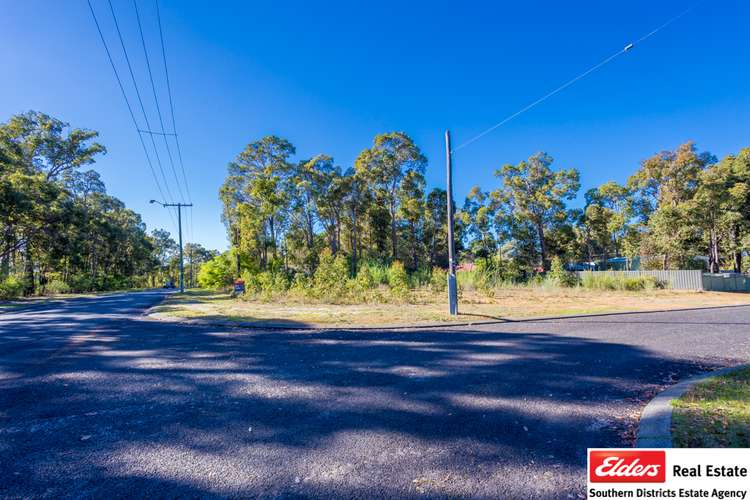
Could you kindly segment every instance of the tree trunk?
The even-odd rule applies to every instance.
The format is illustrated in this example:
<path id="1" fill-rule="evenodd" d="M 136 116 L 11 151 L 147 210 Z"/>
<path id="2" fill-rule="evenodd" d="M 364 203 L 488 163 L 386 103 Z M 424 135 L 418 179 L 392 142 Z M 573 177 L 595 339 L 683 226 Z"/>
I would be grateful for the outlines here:
<path id="1" fill-rule="evenodd" d="M 537 223 L 536 225 L 538 236 L 540 242 L 541 262 L 542 268 L 546 271 L 549 267 L 548 263 L 547 254 L 546 241 L 545 243 L 544 230 L 542 223 Z"/>
<path id="2" fill-rule="evenodd" d="M 25 247 L 25 272 L 24 295 L 28 296 L 34 294 L 35 292 L 34 266 L 31 249 L 28 241 Z"/>
<path id="3" fill-rule="evenodd" d="M 340 218 L 337 213 L 334 219 L 336 238 L 336 243 L 337 249 L 341 248 L 341 223 Z"/>
<path id="4" fill-rule="evenodd" d="M 397 236 L 396 213 L 395 202 L 392 201 L 390 206 L 391 226 L 392 256 L 393 260 L 397 260 Z"/>
<path id="5" fill-rule="evenodd" d="M 306 234 L 307 244 L 307 248 L 310 249 L 313 247 L 313 237 L 314 239 L 313 226 L 312 217 L 309 210 L 306 215 L 306 219 L 307 229 Z"/>
<path id="6" fill-rule="evenodd" d="M 720 255 L 718 241 L 718 236 L 715 230 L 713 228 L 709 234 L 710 241 L 709 242 L 709 272 L 714 273 L 718 273 L 720 270 Z"/>
<path id="7" fill-rule="evenodd" d="M 733 263 L 734 271 L 738 273 L 742 273 L 742 252 L 739 245 L 740 241 L 740 230 L 738 225 L 734 225 L 732 236 L 735 249 L 733 253 Z"/>
<path id="8" fill-rule="evenodd" d="M 273 216 L 269 217 L 270 239 L 272 245 L 272 249 L 274 260 L 276 257 L 276 242 L 275 225 L 275 221 Z"/>
<path id="9" fill-rule="evenodd" d="M 412 221 L 411 225 L 412 241 L 412 263 L 414 270 L 417 270 L 419 264 L 418 260 L 417 249 L 417 241 L 416 228 L 414 223 Z"/>
<path id="10" fill-rule="evenodd" d="M 433 230 L 430 235 L 430 239 L 428 260 L 428 264 L 430 271 L 433 269 L 435 260 L 435 244 L 436 240 L 435 235 L 437 231 Z"/>
<path id="11" fill-rule="evenodd" d="M 356 275 L 357 271 L 358 249 L 358 219 L 356 210 L 352 210 L 352 260 L 353 274 Z"/>

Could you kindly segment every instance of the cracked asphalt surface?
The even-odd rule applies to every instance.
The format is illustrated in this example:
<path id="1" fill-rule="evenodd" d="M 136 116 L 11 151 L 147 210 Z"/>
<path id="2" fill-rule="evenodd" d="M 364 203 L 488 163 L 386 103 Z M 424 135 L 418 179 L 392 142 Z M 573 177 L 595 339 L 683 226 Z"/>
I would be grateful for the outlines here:
<path id="1" fill-rule="evenodd" d="M 141 313 L 161 299 L 165 292 L 156 291 L 59 300 L 0 315 L 0 496 L 4 498 L 241 497 L 290 498 L 584 498 L 586 447 L 630 446 L 640 409 L 657 390 L 695 373 L 750 361 L 750 306 L 674 312 L 632 314 L 409 331 L 253 331 L 148 321 Z"/>

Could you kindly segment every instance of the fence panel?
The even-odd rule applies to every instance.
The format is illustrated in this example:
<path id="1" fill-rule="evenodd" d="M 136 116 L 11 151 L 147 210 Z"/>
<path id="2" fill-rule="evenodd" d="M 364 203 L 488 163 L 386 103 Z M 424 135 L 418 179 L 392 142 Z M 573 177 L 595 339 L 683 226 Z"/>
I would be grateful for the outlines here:
<path id="1" fill-rule="evenodd" d="M 703 284 L 704 290 L 717 291 L 750 292 L 750 277 L 741 274 L 731 273 L 713 274 L 705 273 L 703 276 Z"/>
<path id="2" fill-rule="evenodd" d="M 630 277 L 652 276 L 664 283 L 670 288 L 674 289 L 693 290 L 703 290 L 706 282 L 703 278 L 701 270 L 655 270 L 653 271 L 580 271 L 576 273 L 580 279 L 583 273 L 590 272 L 596 275 L 612 275 Z"/>

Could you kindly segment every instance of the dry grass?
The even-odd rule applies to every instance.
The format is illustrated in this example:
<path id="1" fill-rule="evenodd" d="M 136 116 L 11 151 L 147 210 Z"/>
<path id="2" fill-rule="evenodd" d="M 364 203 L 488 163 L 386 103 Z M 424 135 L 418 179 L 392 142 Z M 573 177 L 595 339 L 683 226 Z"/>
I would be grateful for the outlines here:
<path id="1" fill-rule="evenodd" d="M 447 315 L 446 296 L 425 291 L 416 292 L 410 304 L 325 304 L 283 300 L 268 302 L 234 299 L 223 293 L 203 291 L 189 291 L 183 296 L 173 295 L 153 311 L 164 316 L 208 319 L 239 322 L 279 323 L 304 326 L 370 326 L 423 324 L 445 321 L 469 322 L 491 319 L 518 319 L 536 317 L 634 311 L 663 310 L 732 305 L 750 305 L 750 294 L 659 290 L 644 292 L 617 292 L 593 291 L 577 288 L 548 289 L 519 287 L 499 290 L 491 298 L 476 292 L 465 292 L 461 298 L 458 318 Z"/>

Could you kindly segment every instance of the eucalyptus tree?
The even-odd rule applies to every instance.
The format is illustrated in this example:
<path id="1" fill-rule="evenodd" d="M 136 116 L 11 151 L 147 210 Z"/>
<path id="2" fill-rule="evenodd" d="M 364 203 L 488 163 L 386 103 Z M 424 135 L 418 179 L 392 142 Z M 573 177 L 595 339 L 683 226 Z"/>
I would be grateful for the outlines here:
<path id="1" fill-rule="evenodd" d="M 409 172 L 415 172 L 424 175 L 427 160 L 420 150 L 409 136 L 402 132 L 392 132 L 375 136 L 372 147 L 361 152 L 355 163 L 355 168 L 362 177 L 366 178 L 377 204 L 373 207 L 376 211 L 371 218 L 373 223 L 378 224 L 384 222 L 385 216 L 381 211 L 383 207 L 387 210 L 388 222 L 390 229 L 391 258 L 398 259 L 398 212 L 400 203 L 399 192 L 402 181 Z"/>
<path id="2" fill-rule="evenodd" d="M 427 195 L 424 207 L 424 239 L 427 250 L 427 264 L 430 269 L 436 266 L 447 269 L 448 263 L 447 234 L 447 200 L 446 191 L 440 188 L 433 188 Z M 460 234 L 457 230 L 456 234 Z"/>
<path id="3" fill-rule="evenodd" d="M 406 247 L 404 252 L 405 256 L 404 260 L 413 271 L 420 267 L 420 260 L 423 254 L 421 246 L 423 238 L 424 224 L 424 202 L 425 181 L 424 176 L 416 170 L 410 170 L 405 175 L 398 190 L 398 218 L 403 221 L 403 239 Z"/>
<path id="4" fill-rule="evenodd" d="M 533 230 L 533 236 L 538 251 L 540 267 L 549 269 L 549 256 L 546 232 L 567 217 L 565 201 L 574 199 L 580 187 L 580 176 L 578 171 L 573 169 L 554 171 L 550 168 L 553 162 L 552 157 L 543 152 L 532 155 L 527 161 L 522 161 L 515 165 L 507 163 L 494 173 L 501 181 L 501 186 L 492 192 L 492 197 L 498 208 L 496 219 L 498 223 L 511 228 L 510 234 L 518 234 L 521 229 L 530 237 L 529 225 Z"/>
<path id="5" fill-rule="evenodd" d="M 291 181 L 294 170 L 289 160 L 295 152 L 294 146 L 287 140 L 274 136 L 267 136 L 258 141 L 248 144 L 229 166 L 229 177 L 222 187 L 221 196 L 224 206 L 224 219 L 232 239 L 238 247 L 250 254 L 258 254 L 260 268 L 265 268 L 268 262 L 268 254 L 269 248 L 275 257 L 288 217 L 292 186 Z"/>
<path id="6" fill-rule="evenodd" d="M 461 211 L 457 216 L 463 221 L 466 228 L 466 234 L 470 239 L 469 248 L 474 256 L 486 259 L 492 256 L 497 248 L 497 241 L 494 232 L 495 213 L 497 208 L 489 193 L 485 192 L 478 186 L 474 186 L 468 193 Z"/>
<path id="7" fill-rule="evenodd" d="M 700 172 L 698 186 L 691 200 L 685 203 L 689 222 L 692 226 L 701 230 L 703 245 L 707 249 L 709 272 L 719 272 L 723 262 L 730 263 L 722 258 L 723 254 L 731 254 L 731 264 L 738 273 L 742 271 L 742 254 L 745 248 L 742 242 L 742 234 L 746 229 L 750 216 L 748 212 L 750 193 L 750 149 L 744 149 L 737 157 L 729 155 L 718 163 L 710 166 Z"/>
<path id="8" fill-rule="evenodd" d="M 683 265 L 695 251 L 696 240 L 698 236 L 690 222 L 685 203 L 691 200 L 699 187 L 701 172 L 716 161 L 715 157 L 707 152 L 699 153 L 694 143 L 689 141 L 679 146 L 673 151 L 663 151 L 644 160 L 639 169 L 628 181 L 628 186 L 634 194 L 634 203 L 635 213 L 647 227 L 644 237 L 642 253 L 648 256 L 661 255 L 661 269 L 668 269 L 673 265 Z"/>
<path id="9" fill-rule="evenodd" d="M 585 193 L 585 205 L 579 222 L 583 228 L 585 243 L 589 260 L 594 260 L 597 255 L 606 261 L 611 255 L 620 255 L 622 248 L 622 242 L 633 216 L 631 195 L 629 189 L 613 181 L 609 181 L 596 188 L 592 188 Z"/>
<path id="10" fill-rule="evenodd" d="M 331 163 L 322 163 L 319 169 L 318 183 L 316 187 L 318 214 L 319 220 L 327 236 L 328 244 L 332 254 L 336 255 L 341 249 L 344 220 L 346 216 L 346 202 L 350 190 L 357 187 L 353 184 L 347 181 L 339 166 L 335 166 Z"/>
<path id="11" fill-rule="evenodd" d="M 361 255 L 363 226 L 369 206 L 372 200 L 363 175 L 350 167 L 338 181 L 338 189 L 342 195 L 342 228 L 348 236 L 348 245 L 353 275 L 357 271 L 358 261 Z"/>
<path id="12" fill-rule="evenodd" d="M 4 207 L 1 214 L 5 244 L 2 251 L 3 271 L 10 268 L 8 261 L 19 250 L 23 250 L 25 283 L 25 293 L 30 294 L 35 292 L 35 273 L 40 253 L 44 253 L 44 243 L 48 241 L 51 228 L 56 227 L 64 215 L 66 192 L 60 177 L 70 174 L 80 167 L 93 163 L 96 155 L 104 153 L 106 148 L 92 140 L 99 136 L 96 132 L 82 129 L 72 128 L 66 123 L 42 113 L 32 111 L 27 113 L 13 116 L 10 120 L 0 126 L 0 161 L 3 181 L 1 187 Z"/>
<path id="13" fill-rule="evenodd" d="M 698 186 L 700 172 L 709 165 L 716 162 L 716 158 L 708 152 L 699 153 L 692 140 L 682 144 L 672 151 L 668 150 L 660 152 L 642 161 L 639 170 L 628 179 L 628 186 L 634 194 L 635 204 L 639 216 L 645 221 L 657 210 L 662 207 L 669 206 L 675 207 L 679 204 L 690 199 Z"/>

